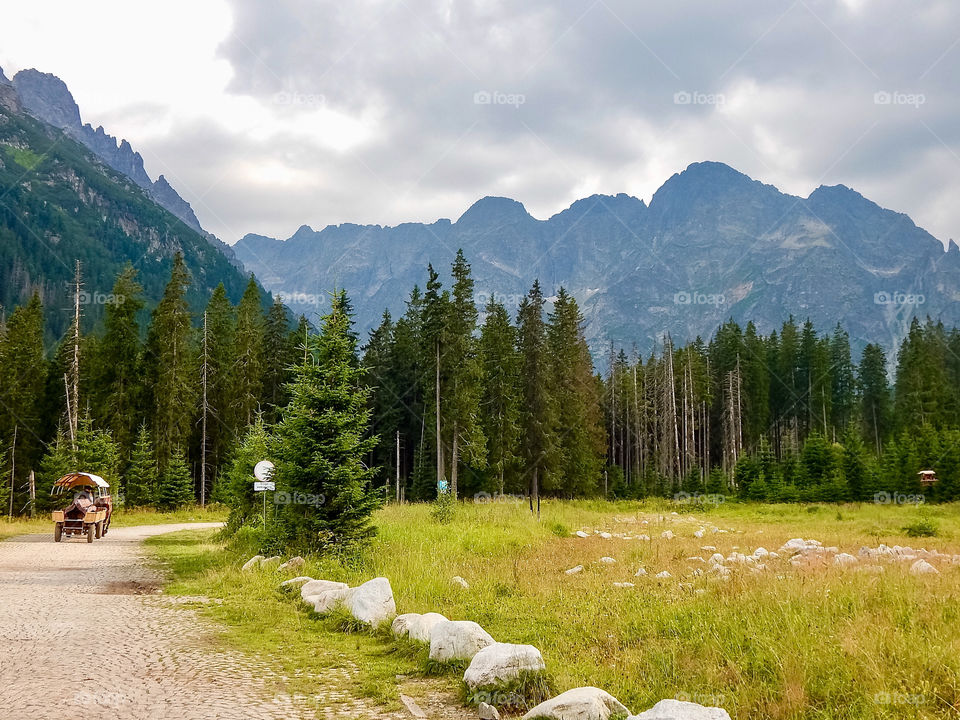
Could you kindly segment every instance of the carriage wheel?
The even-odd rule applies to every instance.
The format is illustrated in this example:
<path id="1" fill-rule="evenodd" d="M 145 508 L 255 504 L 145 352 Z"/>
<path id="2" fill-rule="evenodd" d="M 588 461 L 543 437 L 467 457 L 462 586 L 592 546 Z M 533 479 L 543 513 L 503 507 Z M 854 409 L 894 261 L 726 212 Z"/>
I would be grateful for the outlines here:
<path id="1" fill-rule="evenodd" d="M 102 536 L 102 522 L 98 522 L 94 524 L 95 532 L 95 538 L 99 540 Z"/>
<path id="2" fill-rule="evenodd" d="M 96 531 L 95 524 L 89 524 L 87 528 L 87 532 L 86 534 L 88 543 L 92 543 L 94 539 Z"/>
<path id="3" fill-rule="evenodd" d="M 57 522 L 59 523 L 55 523 L 54 538 L 55 542 L 61 542 L 62 539 L 63 527 L 62 523 Z"/>

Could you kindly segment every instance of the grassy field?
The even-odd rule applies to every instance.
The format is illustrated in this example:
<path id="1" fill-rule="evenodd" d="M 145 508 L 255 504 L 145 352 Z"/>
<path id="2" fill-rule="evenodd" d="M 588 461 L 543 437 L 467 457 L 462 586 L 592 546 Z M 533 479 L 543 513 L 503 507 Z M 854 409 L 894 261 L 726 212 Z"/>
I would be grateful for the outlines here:
<path id="1" fill-rule="evenodd" d="M 209 506 L 204 509 L 193 507 L 173 512 L 160 512 L 143 509 L 126 510 L 121 508 L 116 509 L 111 524 L 115 527 L 192 522 L 217 522 L 226 520 L 227 512 L 222 506 Z M 0 517 L 0 540 L 17 535 L 37 533 L 53 533 L 53 525 L 48 515 L 44 514 L 33 519 Z"/>
<path id="2" fill-rule="evenodd" d="M 728 581 L 697 572 L 707 565 L 691 558 L 736 551 L 750 554 L 760 546 L 775 552 L 790 537 L 812 538 L 856 556 L 860 546 L 903 545 L 960 554 L 960 507 L 744 505 L 684 506 L 667 503 L 545 502 L 539 523 L 521 503 L 461 504 L 451 524 L 436 525 L 427 506 L 391 506 L 378 512 L 379 537 L 364 558 L 347 564 L 311 559 L 303 574 L 356 583 L 381 574 L 391 580 L 399 612 L 439 611 L 452 619 L 475 619 L 500 641 L 533 644 L 542 650 L 556 691 L 583 685 L 602 686 L 636 713 L 669 696 L 725 707 L 734 718 L 957 718 L 960 696 L 960 565 L 935 560 L 941 575 L 911 576 L 908 563 L 861 559 L 857 567 L 792 566 L 786 556 L 768 561 L 760 573 L 737 565 Z M 237 568 L 249 552 L 226 548 L 209 533 L 151 540 L 176 577 L 170 592 L 224 598 L 224 603 L 206 610 L 227 624 L 227 641 L 271 660 L 299 693 L 310 694 L 310 685 L 347 659 L 356 666 L 356 681 L 345 677 L 342 688 L 396 707 L 396 676 L 414 681 L 424 673 L 424 656 L 381 636 L 338 633 L 336 619 L 319 620 L 276 589 L 277 574 L 241 574 Z M 454 574 L 468 579 L 469 591 L 450 582 Z M 578 564 L 585 570 L 571 576 L 563 572 Z M 933 537 L 910 537 L 909 532 L 936 533 Z M 614 587 L 613 582 L 632 582 L 635 587 Z M 455 689 L 456 677 L 440 681 Z M 634 577 L 642 566 L 648 575 Z"/>

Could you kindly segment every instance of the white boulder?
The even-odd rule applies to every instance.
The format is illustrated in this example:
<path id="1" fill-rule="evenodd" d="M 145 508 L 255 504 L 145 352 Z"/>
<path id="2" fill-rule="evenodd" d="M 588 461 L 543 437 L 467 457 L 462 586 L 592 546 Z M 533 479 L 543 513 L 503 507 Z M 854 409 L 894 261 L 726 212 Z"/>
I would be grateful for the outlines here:
<path id="1" fill-rule="evenodd" d="M 641 567 L 642 568 L 639 568 L 635 574 L 635 577 L 639 577 L 646 576 L 647 572 L 645 568 Z"/>
<path id="2" fill-rule="evenodd" d="M 303 557 L 299 556 L 296 556 L 283 563 L 279 566 L 278 570 L 283 571 L 298 569 L 305 565 L 305 561 Z"/>
<path id="3" fill-rule="evenodd" d="M 277 567 L 279 566 L 282 558 L 279 556 L 271 556 L 260 561 L 259 566 L 262 569 Z"/>
<path id="4" fill-rule="evenodd" d="M 472 690 L 497 686 L 518 678 L 521 672 L 540 672 L 545 670 L 545 663 L 539 650 L 531 645 L 500 643 L 494 643 L 482 648 L 474 655 L 463 677 L 464 683 Z"/>
<path id="5" fill-rule="evenodd" d="M 478 714 L 479 720 L 501 720 L 501 717 L 496 707 L 484 702 L 480 702 L 478 708 Z"/>
<path id="6" fill-rule="evenodd" d="M 910 573 L 914 575 L 939 575 L 940 573 L 935 567 L 925 560 L 919 559 L 910 566 Z"/>
<path id="7" fill-rule="evenodd" d="M 349 588 L 346 583 L 330 581 L 329 580 L 311 580 L 301 586 L 301 597 L 305 600 L 309 597 L 331 590 L 345 590 Z"/>
<path id="8" fill-rule="evenodd" d="M 448 621 L 434 624 L 430 633 L 430 649 L 429 656 L 432 661 L 447 662 L 457 660 L 471 660 L 482 649 L 495 643 L 494 639 L 477 623 L 470 621 Z"/>
<path id="9" fill-rule="evenodd" d="M 454 576 L 451 580 L 452 583 L 459 586 L 464 589 L 469 589 L 469 584 L 463 577 L 459 576 Z"/>
<path id="10" fill-rule="evenodd" d="M 635 584 L 630 582 L 615 582 L 611 585 L 616 588 L 630 588 L 635 587 Z"/>
<path id="11" fill-rule="evenodd" d="M 327 590 L 316 594 L 307 596 L 303 598 L 306 603 L 312 605 L 316 613 L 323 614 L 329 613 L 342 604 L 349 590 L 348 588 Z"/>
<path id="12" fill-rule="evenodd" d="M 584 570 L 584 565 L 578 565 L 563 572 L 568 575 L 573 575 L 578 573 Z"/>
<path id="13" fill-rule="evenodd" d="M 582 538 L 587 538 L 589 535 L 585 532 L 581 530 L 579 530 L 575 533 L 577 537 Z"/>
<path id="14" fill-rule="evenodd" d="M 262 555 L 255 555 L 245 562 L 241 568 L 241 570 L 245 572 L 250 571 L 260 566 L 260 565 L 266 558 Z"/>
<path id="15" fill-rule="evenodd" d="M 299 576 L 284 581 L 280 583 L 280 587 L 283 588 L 298 589 L 308 582 L 310 582 L 314 579 L 307 576 Z"/>
<path id="16" fill-rule="evenodd" d="M 609 693 L 594 687 L 582 687 L 569 690 L 534 707 L 523 716 L 521 720 L 606 720 L 617 715 L 630 715 L 629 710 Z"/>
<path id="17" fill-rule="evenodd" d="M 730 720 L 729 714 L 723 709 L 716 707 L 707 707 L 691 702 L 681 701 L 673 699 L 665 699 L 657 703 L 653 708 L 634 716 L 630 716 L 627 720 Z"/>
<path id="18" fill-rule="evenodd" d="M 670 530 L 667 530 L 662 533 L 661 534 L 661 538 L 669 540 L 669 539 L 673 539 L 675 537 L 674 533 Z"/>
<path id="19" fill-rule="evenodd" d="M 606 564 L 614 564 L 617 562 L 615 558 L 605 556 L 600 558 L 599 562 Z"/>
<path id="20" fill-rule="evenodd" d="M 845 567 L 856 566 L 859 562 L 857 558 L 852 555 L 845 553 L 840 553 L 834 557 L 833 564 L 839 567 Z"/>
<path id="21" fill-rule="evenodd" d="M 369 625 L 376 626 L 392 617 L 396 614 L 396 607 L 391 587 L 388 579 L 384 577 L 378 577 L 346 592 L 343 601 L 345 608 L 358 620 Z"/>
<path id="22" fill-rule="evenodd" d="M 408 637 L 412 625 L 422 617 L 420 613 L 404 613 L 396 616 L 391 625 L 391 632 L 395 635 L 402 637 Z"/>
<path id="23" fill-rule="evenodd" d="M 672 577 L 672 575 L 667 571 L 665 570 L 658 573 L 657 573 L 655 577 L 659 579 L 668 579 Z"/>

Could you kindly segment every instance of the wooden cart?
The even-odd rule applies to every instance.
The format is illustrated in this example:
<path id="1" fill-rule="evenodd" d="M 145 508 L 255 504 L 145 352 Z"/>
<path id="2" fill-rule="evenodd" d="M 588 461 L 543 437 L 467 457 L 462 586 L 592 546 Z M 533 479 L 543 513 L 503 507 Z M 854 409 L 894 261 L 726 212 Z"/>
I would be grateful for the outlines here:
<path id="1" fill-rule="evenodd" d="M 99 476 L 90 473 L 74 472 L 64 476 L 55 483 L 51 493 L 55 496 L 73 493 L 73 500 L 64 510 L 54 511 L 51 516 L 54 523 L 54 540 L 59 543 L 64 535 L 71 537 L 85 536 L 89 544 L 107 534 L 112 516 L 112 499 L 109 493 L 109 484 Z"/>

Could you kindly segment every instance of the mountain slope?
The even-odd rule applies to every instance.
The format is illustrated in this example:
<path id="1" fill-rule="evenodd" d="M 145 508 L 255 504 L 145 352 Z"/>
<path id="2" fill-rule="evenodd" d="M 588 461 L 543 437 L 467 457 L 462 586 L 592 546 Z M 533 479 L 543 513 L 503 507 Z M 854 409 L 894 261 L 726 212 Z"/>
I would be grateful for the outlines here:
<path id="1" fill-rule="evenodd" d="M 12 80 L 24 109 L 33 116 L 54 127 L 62 130 L 89 149 L 109 166 L 131 179 L 155 201 L 197 232 L 203 235 L 233 262 L 235 257 L 230 247 L 203 229 L 190 204 L 182 198 L 161 174 L 155 182 L 151 180 L 145 170 L 142 156 L 125 140 L 118 141 L 100 126 L 95 129 L 90 125 L 82 122 L 79 108 L 65 83 L 55 75 L 41 72 L 35 69 L 25 69 L 15 74 Z"/>
<path id="2" fill-rule="evenodd" d="M 753 320 L 764 333 L 777 328 L 790 315 L 812 319 L 822 331 L 842 322 L 858 347 L 872 341 L 895 347 L 915 313 L 960 325 L 960 253 L 954 243 L 946 253 L 941 243 L 902 214 L 881 208 L 847 187 L 820 187 L 807 198 L 789 196 L 718 162 L 696 163 L 667 180 L 648 205 L 627 195 L 588 197 L 546 220 L 533 219 L 518 202 L 504 198 L 483 198 L 456 220 L 388 227 L 345 224 L 315 231 L 305 226 L 286 242 L 250 234 L 233 246 L 239 259 L 271 289 L 284 294 L 296 310 L 309 311 L 336 285 L 352 293 L 361 327 L 370 328 L 385 306 L 397 314 L 414 283 L 424 284 L 427 261 L 446 271 L 458 247 L 463 248 L 475 271 L 478 305 L 495 293 L 513 310 L 536 277 L 550 293 L 562 284 L 578 299 L 587 319 L 588 338 L 595 353 L 605 353 L 608 343 L 649 351 L 668 331 L 680 341 L 709 336 L 725 319 Z"/>
<path id="3" fill-rule="evenodd" d="M 7 309 L 28 299 L 34 290 L 40 291 L 48 311 L 50 337 L 57 337 L 67 328 L 72 312 L 71 282 L 76 258 L 82 262 L 84 285 L 90 302 L 83 308 L 87 323 L 92 325 L 102 316 L 104 300 L 111 290 L 116 273 L 129 261 L 137 268 L 150 307 L 160 298 L 168 278 L 173 254 L 182 251 L 194 281 L 189 298 L 194 309 L 202 307 L 214 287 L 222 280 L 234 302 L 240 298 L 248 278 L 196 231 L 155 203 L 133 180 L 103 163 L 69 135 L 35 119 L 25 111 L 13 86 L 0 80 L 0 305 Z"/>

